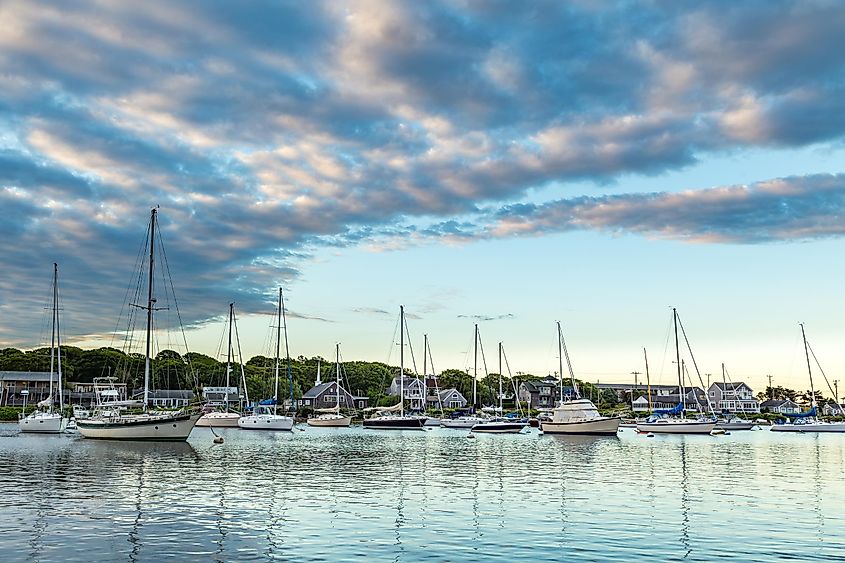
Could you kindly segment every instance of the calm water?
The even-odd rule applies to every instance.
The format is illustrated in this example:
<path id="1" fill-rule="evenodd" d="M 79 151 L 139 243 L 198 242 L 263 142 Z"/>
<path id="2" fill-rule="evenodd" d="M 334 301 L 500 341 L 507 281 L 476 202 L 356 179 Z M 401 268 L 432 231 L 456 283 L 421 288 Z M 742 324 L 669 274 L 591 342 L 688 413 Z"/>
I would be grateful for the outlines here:
<path id="1" fill-rule="evenodd" d="M 673 436 L 646 438 L 626 430 L 617 437 L 567 439 L 536 434 L 466 438 L 466 431 L 438 429 L 422 432 L 316 429 L 283 433 L 224 431 L 226 443 L 214 446 L 209 429 L 195 429 L 188 444 L 126 444 L 89 441 L 73 436 L 23 436 L 14 425 L 0 425 L 0 561 L 161 561 L 338 560 L 415 561 L 507 560 L 512 561 L 574 560 L 605 561 L 633 560 L 746 561 L 845 560 L 845 435 L 783 435 L 767 431 L 735 432 L 729 437 Z"/>

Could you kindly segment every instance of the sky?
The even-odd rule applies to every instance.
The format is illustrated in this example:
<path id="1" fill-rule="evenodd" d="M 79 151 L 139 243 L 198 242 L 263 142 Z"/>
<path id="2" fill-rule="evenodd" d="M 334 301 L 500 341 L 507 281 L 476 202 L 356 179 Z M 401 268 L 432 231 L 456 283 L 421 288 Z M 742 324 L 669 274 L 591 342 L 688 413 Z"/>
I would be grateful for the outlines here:
<path id="1" fill-rule="evenodd" d="M 824 1 L 681 2 L 315 1 L 198 2 L 6 1 L 0 7 L 0 346 L 41 346 L 53 262 L 59 263 L 64 341 L 88 347 L 111 344 L 152 207 L 158 206 L 161 231 L 190 349 L 217 356 L 228 304 L 235 301 L 244 356 L 270 353 L 267 337 L 279 285 L 286 290 L 291 354 L 329 357 L 339 341 L 345 358 L 399 362 L 394 336 L 400 303 L 406 307 L 415 356 L 420 360 L 423 334 L 430 336 L 435 369 L 472 367 L 473 324 L 479 322 L 489 371 L 497 371 L 497 343 L 503 344 L 511 370 L 543 374 L 559 370 L 555 321 L 561 321 L 575 375 L 591 381 L 619 382 L 645 371 L 643 348 L 647 348 L 652 382 L 672 383 L 671 307 L 677 307 L 701 373 L 720 377 L 723 362 L 730 377 L 762 390 L 771 374 L 776 385 L 808 388 L 799 323 L 804 322 L 813 351 L 831 383 L 845 368 L 842 292 L 845 174 L 845 5 Z"/>

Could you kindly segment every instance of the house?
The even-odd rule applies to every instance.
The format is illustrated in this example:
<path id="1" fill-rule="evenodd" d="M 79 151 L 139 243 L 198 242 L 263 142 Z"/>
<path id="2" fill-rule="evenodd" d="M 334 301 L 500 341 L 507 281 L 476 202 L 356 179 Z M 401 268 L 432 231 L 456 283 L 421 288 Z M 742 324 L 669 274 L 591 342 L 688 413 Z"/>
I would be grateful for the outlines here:
<path id="1" fill-rule="evenodd" d="M 157 390 L 148 392 L 149 402 L 153 407 L 170 408 L 179 408 L 184 407 L 191 403 L 195 398 L 195 393 L 191 390 Z"/>
<path id="2" fill-rule="evenodd" d="M 685 410 L 690 411 L 705 412 L 710 410 L 706 393 L 702 388 L 698 387 L 689 388 L 685 386 L 683 399 L 685 404 Z M 670 409 L 676 407 L 681 401 L 681 397 L 677 386 L 672 388 L 664 389 L 652 398 L 652 409 Z"/>
<path id="3" fill-rule="evenodd" d="M 635 412 L 649 412 L 649 402 L 646 397 L 641 395 L 633 401 L 632 406 L 632 410 Z"/>
<path id="4" fill-rule="evenodd" d="M 118 383 L 110 379 L 107 390 L 103 390 L 103 386 L 93 382 L 68 382 L 66 386 L 70 389 L 65 393 L 66 402 L 70 404 L 92 407 L 103 401 L 123 401 L 127 400 L 127 383 Z M 98 394 L 101 396 L 98 401 Z"/>
<path id="5" fill-rule="evenodd" d="M 451 388 L 449 389 L 440 390 L 439 395 L 429 395 L 426 400 L 428 409 L 439 409 L 442 403 L 442 408 L 451 409 L 458 409 L 465 408 L 469 402 L 467 400 L 457 389 Z"/>
<path id="6" fill-rule="evenodd" d="M 334 381 L 328 381 L 330 382 L 320 383 L 305 392 L 299 402 L 300 406 L 316 409 L 332 408 L 338 404 L 338 396 L 341 408 L 358 409 L 367 408 L 369 399 L 367 396 L 354 395 L 350 393 Z"/>
<path id="7" fill-rule="evenodd" d="M 632 392 L 636 395 L 643 394 L 647 397 L 649 388 L 652 396 L 659 395 L 666 395 L 673 392 L 677 394 L 677 385 L 673 386 L 669 385 L 649 385 L 641 381 L 637 384 L 630 383 L 596 383 L 595 387 L 602 391 L 607 390 L 612 390 L 616 395 L 619 402 L 625 403 L 630 401 L 630 395 Z"/>
<path id="8" fill-rule="evenodd" d="M 228 399 L 228 403 L 238 403 L 240 400 L 239 387 L 215 387 L 207 386 L 202 388 L 202 396 L 205 403 L 209 406 L 223 406 Z"/>
<path id="9" fill-rule="evenodd" d="M 762 412 L 767 412 L 783 414 L 794 414 L 802 412 L 801 406 L 789 399 L 771 399 L 763 402 L 760 406 Z"/>
<path id="10" fill-rule="evenodd" d="M 760 413 L 760 403 L 755 397 L 752 389 L 745 382 L 731 383 L 717 382 L 710 385 L 708 392 L 710 400 L 714 407 L 717 411 L 733 413 Z"/>
<path id="11" fill-rule="evenodd" d="M 405 376 L 401 384 L 404 388 L 404 399 L 410 402 L 410 408 L 413 410 L 424 410 L 427 393 L 423 382 L 415 377 Z M 390 387 L 386 391 L 387 395 L 399 397 L 400 393 L 400 379 L 397 377 L 392 380 Z"/>
<path id="12" fill-rule="evenodd" d="M 843 416 L 845 413 L 845 404 L 841 404 L 837 405 L 833 403 L 826 403 L 822 408 L 822 414 L 825 416 Z"/>
<path id="13" fill-rule="evenodd" d="M 7 406 L 21 406 L 25 403 L 33 405 L 48 398 L 50 394 L 50 382 L 51 376 L 50 372 L 14 371 L 0 371 L 0 405 Z M 54 388 L 54 400 L 58 402 L 58 395 Z M 55 387 L 57 381 L 54 374 L 53 384 Z"/>
<path id="14" fill-rule="evenodd" d="M 547 376 L 546 378 L 539 380 L 524 381 L 520 383 L 517 394 L 521 402 L 527 404 L 528 408 L 539 409 L 550 409 L 555 407 L 560 401 L 560 383 L 559 379 L 553 376 Z M 572 396 L 572 388 L 568 386 L 564 388 L 564 397 Z"/>

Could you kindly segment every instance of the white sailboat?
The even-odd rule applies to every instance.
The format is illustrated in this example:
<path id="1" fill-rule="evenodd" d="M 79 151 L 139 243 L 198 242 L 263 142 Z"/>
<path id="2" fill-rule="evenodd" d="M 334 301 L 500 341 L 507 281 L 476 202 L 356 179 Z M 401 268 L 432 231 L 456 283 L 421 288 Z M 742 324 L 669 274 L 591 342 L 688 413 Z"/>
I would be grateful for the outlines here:
<path id="1" fill-rule="evenodd" d="M 230 303 L 229 307 L 227 360 L 225 368 L 226 373 L 225 388 L 225 392 L 222 409 L 206 413 L 198 421 L 196 426 L 201 427 L 238 427 L 238 422 L 242 415 L 242 413 L 231 411 L 229 398 L 230 380 L 232 369 L 232 359 L 233 353 L 232 334 L 235 324 L 234 303 Z M 246 395 L 246 385 L 242 357 L 241 359 L 241 385 Z M 248 394 L 246 400 L 248 405 Z"/>
<path id="2" fill-rule="evenodd" d="M 147 287 L 147 302 L 145 306 L 133 305 L 146 311 L 146 338 L 144 379 L 143 412 L 139 414 L 125 414 L 117 408 L 98 409 L 87 419 L 77 421 L 77 429 L 84 438 L 94 439 L 141 441 L 186 441 L 201 414 L 182 409 L 177 411 L 155 411 L 149 409 L 149 399 L 151 368 L 151 355 L 153 314 L 157 309 L 154 294 L 155 235 L 157 228 L 157 210 L 152 208 L 150 217 L 149 260 L 149 267 Z"/>
<path id="3" fill-rule="evenodd" d="M 833 432 L 840 433 L 845 432 L 845 422 L 828 422 L 817 419 L 818 410 L 815 398 L 815 390 L 809 356 L 809 349 L 804 329 L 803 323 L 800 323 L 804 345 L 810 383 L 811 407 L 809 411 L 800 414 L 786 415 L 792 419 L 789 423 L 773 424 L 770 428 L 771 431 L 780 432 L 789 432 L 810 433 Z M 839 405 L 838 398 L 834 402 Z"/>
<path id="4" fill-rule="evenodd" d="M 508 433 L 520 433 L 527 427 L 528 423 L 517 419 L 513 420 L 502 416 L 499 416 L 483 420 L 471 427 L 471 432 L 476 433 L 493 433 L 497 434 Z M 499 390 L 498 388 L 499 402 L 498 411 L 500 415 L 503 415 L 502 362 L 503 349 L 501 341 L 498 348 L 499 356 Z"/>
<path id="5" fill-rule="evenodd" d="M 755 422 L 734 415 L 730 417 L 726 417 L 717 421 L 716 429 L 719 429 L 729 431 L 750 430 L 755 426 Z M 726 393 L 728 390 L 728 384 L 727 371 L 723 362 L 721 365 L 723 386 Z M 731 381 L 731 385 L 734 399 L 738 404 L 737 398 L 738 399 L 735 385 Z"/>
<path id="6" fill-rule="evenodd" d="M 275 375 L 274 398 L 270 401 L 264 401 L 254 406 L 252 414 L 241 416 L 237 423 L 241 429 L 252 430 L 266 430 L 289 431 L 293 429 L 294 423 L 294 417 L 278 414 L 279 388 L 280 338 L 284 329 L 285 339 L 288 381 L 291 386 L 290 361 L 286 325 L 286 319 L 282 289 L 280 286 L 279 291 L 278 320 L 275 353 Z"/>
<path id="7" fill-rule="evenodd" d="M 441 419 L 441 427 L 453 429 L 471 429 L 478 423 L 483 422 L 484 418 L 475 414 L 471 414 L 452 418 L 445 418 Z M 477 359 L 479 335 L 478 324 L 474 324 L 474 368 L 472 385 L 473 395 L 472 407 L 475 412 L 478 403 L 477 396 Z"/>
<path id="8" fill-rule="evenodd" d="M 400 430 L 422 430 L 427 417 L 406 414 L 404 407 L 404 339 L 406 328 L 405 322 L 404 307 L 400 305 L 400 367 L 399 372 L 400 388 L 399 403 L 391 407 L 376 407 L 365 409 L 365 412 L 376 412 L 373 416 L 363 419 L 363 427 L 371 429 Z"/>
<path id="9" fill-rule="evenodd" d="M 37 409 L 28 415 L 20 414 L 18 422 L 20 431 L 31 433 L 62 433 L 68 423 L 62 413 L 64 407 L 63 402 L 61 352 L 60 341 L 58 295 L 58 267 L 54 262 L 53 290 L 51 347 L 50 358 L 50 385 L 49 396 L 44 400 L 37 403 Z M 59 407 L 58 411 L 54 411 L 54 377 L 57 381 L 56 386 L 58 391 Z M 24 395 L 26 401 L 27 395 Z"/>
<path id="10" fill-rule="evenodd" d="M 655 411 L 645 422 L 637 423 L 636 427 L 637 431 L 646 433 L 650 432 L 670 434 L 709 434 L 716 426 L 716 420 L 694 420 L 683 418 L 685 407 L 685 392 L 679 348 L 678 333 L 678 313 L 673 307 L 673 318 L 676 353 L 676 362 L 678 375 L 680 403 L 675 408 L 665 412 Z"/>
<path id="11" fill-rule="evenodd" d="M 309 417 L 307 421 L 307 425 L 318 427 L 349 427 L 351 423 L 351 417 L 345 415 L 340 412 L 340 399 L 342 390 L 341 383 L 341 368 L 339 348 L 339 342 L 336 345 L 336 380 L 334 388 L 336 399 L 336 403 L 335 407 L 324 409 L 318 409 L 319 414 L 317 416 Z"/>
<path id="12" fill-rule="evenodd" d="M 574 374 L 563 337 L 560 322 L 557 322 L 560 371 L 560 403 L 553 409 L 551 420 L 544 420 L 540 422 L 540 428 L 543 433 L 560 434 L 616 435 L 621 421 L 621 417 L 605 417 L 600 415 L 597 408 L 589 399 L 581 398 L 575 381 Z M 563 360 L 565 356 L 568 367 L 574 398 L 564 401 L 563 376 Z"/>

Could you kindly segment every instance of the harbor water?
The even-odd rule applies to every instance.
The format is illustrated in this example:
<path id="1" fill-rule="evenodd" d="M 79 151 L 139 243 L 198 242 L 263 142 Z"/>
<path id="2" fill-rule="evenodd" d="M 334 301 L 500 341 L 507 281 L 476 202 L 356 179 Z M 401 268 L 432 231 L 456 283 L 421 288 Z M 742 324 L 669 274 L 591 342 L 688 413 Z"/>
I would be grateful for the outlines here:
<path id="1" fill-rule="evenodd" d="M 439 429 L 401 432 L 303 427 L 292 432 L 218 430 L 226 442 L 215 446 L 210 429 L 196 427 L 187 443 L 127 443 L 88 441 L 76 435 L 43 436 L 18 434 L 16 425 L 0 425 L 0 561 L 349 561 L 569 561 L 842 561 L 845 557 L 845 435 L 775 434 L 766 429 L 721 436 L 644 436 L 627 429 L 615 437 L 564 437 L 538 434 L 468 436 L 466 431 Z"/>

